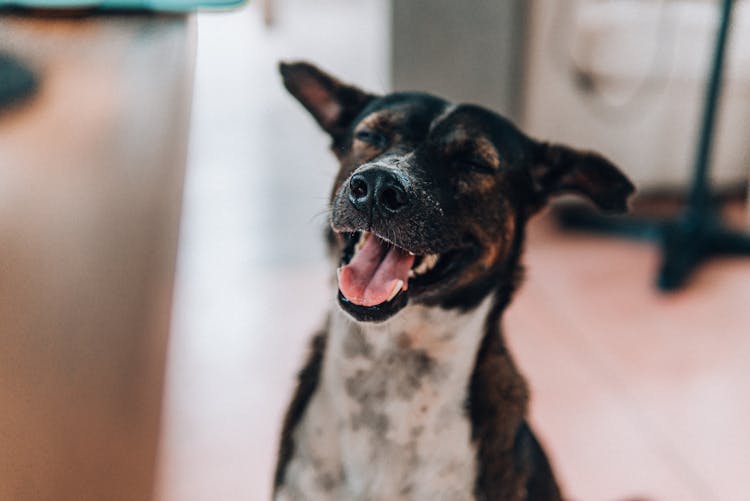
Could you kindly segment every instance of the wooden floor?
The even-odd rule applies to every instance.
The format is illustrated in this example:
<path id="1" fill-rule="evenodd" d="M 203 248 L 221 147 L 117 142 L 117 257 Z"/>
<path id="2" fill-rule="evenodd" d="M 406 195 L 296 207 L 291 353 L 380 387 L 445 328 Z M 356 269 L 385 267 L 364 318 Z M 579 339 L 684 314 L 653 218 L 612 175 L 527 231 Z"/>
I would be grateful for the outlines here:
<path id="1" fill-rule="evenodd" d="M 191 15 L 135 13 L 126 16 L 81 10 L 74 16 L 0 8 L 0 53 L 33 72 L 37 84 L 22 102 L 0 108 L 0 500 L 20 501 L 147 500 L 153 489 L 165 363 L 177 245 L 193 68 L 195 26 Z M 21 72 L 0 70 L 0 97 L 26 80 Z"/>
<path id="2" fill-rule="evenodd" d="M 188 175 L 169 372 L 159 490 L 160 501 L 268 500 L 280 420 L 309 337 L 333 299 L 332 274 L 324 258 L 318 233 L 325 220 L 320 216 L 334 168 L 324 137 L 300 108 L 282 90 L 274 69 L 277 58 L 309 57 L 376 90 L 384 54 L 371 52 L 380 42 L 376 31 L 361 34 L 361 24 L 340 22 L 335 16 L 351 16 L 341 1 L 325 0 L 337 9 L 306 8 L 304 1 L 279 2 L 277 30 L 264 35 L 259 14 L 248 11 L 204 17 L 200 21 L 194 139 Z M 687 289 L 671 295 L 658 294 L 652 285 L 659 254 L 648 244 L 557 232 L 546 216 L 532 223 L 526 256 L 527 279 L 504 321 L 509 342 L 533 389 L 532 422 L 549 452 L 570 500 L 599 501 L 647 498 L 656 501 L 740 501 L 750 499 L 750 259 L 726 259 L 703 266 Z M 356 3 L 376 22 L 384 15 L 377 1 Z M 337 25 L 335 44 L 323 36 Z M 282 37 L 284 26 L 292 25 L 294 37 Z M 233 134 L 216 124 L 232 124 Z M 254 92 L 236 92 L 252 84 Z M 363 36 L 373 43 L 355 44 Z"/>
<path id="3" fill-rule="evenodd" d="M 521 365 L 533 385 L 533 421 L 546 443 L 571 498 L 583 500 L 621 499 L 637 495 L 656 500 L 746 500 L 750 467 L 750 434 L 745 423 L 750 422 L 750 381 L 747 366 L 750 356 L 750 259 L 716 261 L 701 268 L 688 288 L 672 295 L 660 294 L 652 285 L 659 257 L 652 246 L 589 236 L 563 234 L 555 230 L 548 218 L 534 222 L 528 245 L 528 280 L 507 318 L 507 334 Z"/>

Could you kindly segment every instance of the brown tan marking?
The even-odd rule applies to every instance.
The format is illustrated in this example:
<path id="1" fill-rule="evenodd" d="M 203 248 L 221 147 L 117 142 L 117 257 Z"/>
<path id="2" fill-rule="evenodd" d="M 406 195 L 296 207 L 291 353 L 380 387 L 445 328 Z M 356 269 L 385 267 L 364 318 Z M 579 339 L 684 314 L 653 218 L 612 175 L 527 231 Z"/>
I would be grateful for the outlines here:
<path id="1" fill-rule="evenodd" d="M 404 122 L 406 118 L 406 114 L 404 112 L 395 110 L 383 110 L 372 113 L 364 118 L 355 128 L 355 133 L 361 130 L 366 129 L 374 130 L 379 132 L 386 133 L 392 132 L 396 124 L 400 122 Z"/>
<path id="2" fill-rule="evenodd" d="M 472 159 L 480 161 L 493 169 L 498 170 L 501 164 L 499 154 L 493 143 L 481 133 L 468 130 L 460 126 L 456 126 L 444 139 L 445 146 L 444 149 L 445 156 L 461 156 L 468 160 Z"/>
<path id="3" fill-rule="evenodd" d="M 473 138 L 473 150 L 482 160 L 495 169 L 500 169 L 500 160 L 498 152 L 492 142 L 483 136 L 478 136 Z"/>

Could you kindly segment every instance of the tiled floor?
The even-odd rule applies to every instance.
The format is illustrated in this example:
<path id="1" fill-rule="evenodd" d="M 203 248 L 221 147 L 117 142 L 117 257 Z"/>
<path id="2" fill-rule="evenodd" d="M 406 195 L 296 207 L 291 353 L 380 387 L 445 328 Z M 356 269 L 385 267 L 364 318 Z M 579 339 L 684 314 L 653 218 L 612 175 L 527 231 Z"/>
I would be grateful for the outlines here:
<path id="1" fill-rule="evenodd" d="M 508 315 L 507 333 L 534 390 L 534 420 L 550 448 L 570 494 L 581 500 L 621 499 L 626 495 L 645 495 L 656 500 L 747 500 L 747 473 L 750 469 L 750 434 L 743 423 L 750 420 L 748 365 L 750 354 L 750 260 L 727 260 L 711 263 L 700 270 L 689 288 L 674 295 L 660 295 L 651 285 L 659 257 L 652 246 L 586 236 L 560 234 L 544 218 L 533 225 L 527 253 L 528 281 Z"/>
<path id="2" fill-rule="evenodd" d="M 386 12 L 376 0 L 306 2 L 289 0 L 279 3 L 279 25 L 265 32 L 253 7 L 237 13 L 202 17 L 193 141 L 187 189 L 166 404 L 159 492 L 160 501 L 268 500 L 279 422 L 308 338 L 334 294 L 318 235 L 325 219 L 320 215 L 334 167 L 323 137 L 293 101 L 284 95 L 274 71 L 275 60 L 303 55 L 377 90 L 384 88 Z M 526 256 L 529 277 L 505 319 L 507 337 L 533 389 L 532 420 L 548 449 L 570 499 L 585 501 L 618 500 L 640 496 L 659 501 L 750 500 L 750 260 L 729 259 L 703 266 L 690 287 L 672 296 L 659 295 L 651 285 L 659 256 L 650 245 L 558 232 L 544 216 L 532 224 Z M 366 23 L 344 22 L 363 11 L 370 17 Z"/>

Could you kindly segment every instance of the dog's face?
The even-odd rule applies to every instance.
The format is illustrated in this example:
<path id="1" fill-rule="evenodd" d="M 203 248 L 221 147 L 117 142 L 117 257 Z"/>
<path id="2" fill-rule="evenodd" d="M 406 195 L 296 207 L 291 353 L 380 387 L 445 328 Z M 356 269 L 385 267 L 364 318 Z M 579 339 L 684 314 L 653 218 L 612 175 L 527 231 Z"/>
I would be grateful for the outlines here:
<path id="1" fill-rule="evenodd" d="M 500 116 L 476 105 L 454 104 L 425 93 L 396 93 L 378 97 L 344 84 L 307 63 L 281 64 L 285 86 L 308 110 L 333 140 L 333 150 L 341 164 L 331 195 L 330 224 L 334 234 L 334 249 L 339 260 L 339 304 L 358 321 L 385 321 L 410 303 L 440 304 L 460 296 L 475 296 L 478 285 L 485 294 L 501 273 L 514 273 L 525 221 L 554 194 L 570 192 L 582 194 L 604 210 L 623 211 L 634 188 L 624 175 L 600 155 L 533 141 Z"/>

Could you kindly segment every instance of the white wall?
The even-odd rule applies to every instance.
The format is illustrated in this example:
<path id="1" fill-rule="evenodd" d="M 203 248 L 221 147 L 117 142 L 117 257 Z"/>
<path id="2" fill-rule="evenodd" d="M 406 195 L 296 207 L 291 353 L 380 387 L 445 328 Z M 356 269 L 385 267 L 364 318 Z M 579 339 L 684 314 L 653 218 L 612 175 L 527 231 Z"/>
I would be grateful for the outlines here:
<path id="1" fill-rule="evenodd" d="M 642 188 L 655 185 L 685 186 L 689 180 L 698 132 L 707 63 L 712 53 L 719 6 L 719 1 L 695 0 L 660 1 L 656 0 L 535 0 L 531 13 L 524 123 L 528 131 L 540 137 L 599 150 L 624 168 Z M 728 52 L 728 75 L 720 109 L 713 169 L 714 178 L 722 184 L 745 179 L 750 165 L 750 143 L 747 139 L 750 122 L 750 1 L 736 1 L 734 24 L 730 33 Z M 596 95 L 577 89 L 573 76 L 576 67 L 586 73 L 598 87 Z"/>

